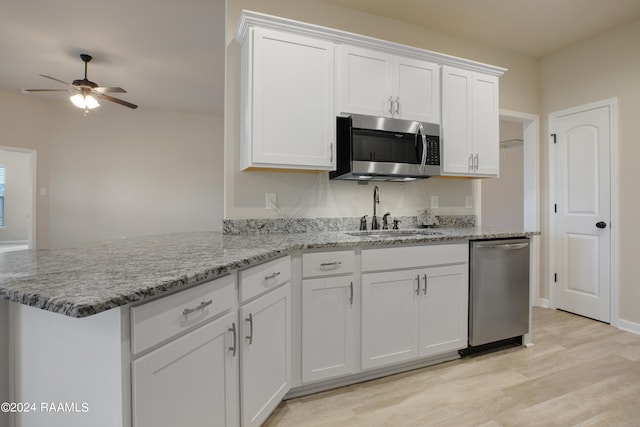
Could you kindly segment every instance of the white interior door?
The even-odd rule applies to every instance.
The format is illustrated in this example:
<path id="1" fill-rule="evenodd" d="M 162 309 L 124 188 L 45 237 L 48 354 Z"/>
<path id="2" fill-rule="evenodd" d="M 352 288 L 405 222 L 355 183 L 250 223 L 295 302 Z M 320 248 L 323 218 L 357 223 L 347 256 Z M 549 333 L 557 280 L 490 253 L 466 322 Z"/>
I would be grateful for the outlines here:
<path id="1" fill-rule="evenodd" d="M 611 118 L 610 105 L 596 104 L 551 114 L 549 123 L 551 134 L 555 134 L 555 155 L 556 199 L 555 203 L 556 257 L 555 298 L 557 308 L 606 322 L 610 322 L 611 269 L 611 175 L 610 166 Z"/>

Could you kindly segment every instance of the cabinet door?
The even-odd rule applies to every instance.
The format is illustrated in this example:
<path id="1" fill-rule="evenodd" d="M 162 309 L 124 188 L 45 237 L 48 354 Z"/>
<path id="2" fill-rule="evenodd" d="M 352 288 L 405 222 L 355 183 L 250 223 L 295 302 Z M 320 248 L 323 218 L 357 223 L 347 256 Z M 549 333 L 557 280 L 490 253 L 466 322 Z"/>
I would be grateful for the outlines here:
<path id="1" fill-rule="evenodd" d="M 467 347 L 468 311 L 468 263 L 450 266 L 434 267 L 423 270 L 421 285 L 420 312 L 420 356 L 433 355 L 461 349 Z"/>
<path id="2" fill-rule="evenodd" d="M 418 303 L 418 276 L 420 269 L 394 272 L 370 273 L 362 275 L 362 294 L 361 365 L 363 369 L 373 368 L 408 360 L 418 357 L 419 320 Z"/>
<path id="3" fill-rule="evenodd" d="M 433 123 L 440 123 L 440 73 L 438 64 L 409 58 L 398 57 L 396 63 L 396 77 L 393 82 L 395 86 L 393 92 L 398 100 L 397 108 L 398 112 L 397 117 L 402 119 L 423 121 Z"/>
<path id="4" fill-rule="evenodd" d="M 473 72 L 444 66 L 442 70 L 442 125 L 441 129 L 442 141 L 442 168 L 444 174 L 463 175 L 472 175 L 473 171 L 472 130 L 473 132 L 472 111 L 473 106 L 472 97 L 472 84 Z"/>
<path id="5" fill-rule="evenodd" d="M 133 427 L 173 427 L 181 425 L 197 426 L 236 426 L 238 422 L 238 364 L 233 349 L 237 344 L 233 331 L 236 327 L 236 313 L 234 312 L 207 324 L 168 344 L 132 362 Z"/>
<path id="6" fill-rule="evenodd" d="M 474 73 L 473 78 L 473 125 L 474 151 L 477 156 L 475 173 L 479 175 L 490 176 L 497 176 L 499 171 L 499 90 L 498 77 Z"/>
<path id="7" fill-rule="evenodd" d="M 241 371 L 241 409 L 243 426 L 260 426 L 280 402 L 291 386 L 291 310 L 290 306 L 291 294 L 290 284 L 288 283 L 243 306 L 240 311 Z"/>
<path id="8" fill-rule="evenodd" d="M 343 112 L 388 117 L 392 115 L 392 102 L 393 56 L 371 50 L 358 48 L 350 46 L 342 46 L 339 52 L 338 75 L 338 114 Z"/>
<path id="9" fill-rule="evenodd" d="M 302 281 L 302 381 L 305 383 L 347 374 L 355 372 L 355 354 L 357 342 L 355 338 L 356 289 L 354 289 L 354 276 L 349 276 L 306 279 Z"/>
<path id="10" fill-rule="evenodd" d="M 241 141 L 248 146 L 242 153 L 243 169 L 250 167 L 265 167 L 331 170 L 333 166 L 333 154 L 335 138 L 334 65 L 334 45 L 328 42 L 298 35 L 266 29 L 256 28 L 253 32 L 253 48 L 245 52 L 244 64 L 247 68 L 243 77 L 245 85 L 244 101 L 247 125 Z"/>

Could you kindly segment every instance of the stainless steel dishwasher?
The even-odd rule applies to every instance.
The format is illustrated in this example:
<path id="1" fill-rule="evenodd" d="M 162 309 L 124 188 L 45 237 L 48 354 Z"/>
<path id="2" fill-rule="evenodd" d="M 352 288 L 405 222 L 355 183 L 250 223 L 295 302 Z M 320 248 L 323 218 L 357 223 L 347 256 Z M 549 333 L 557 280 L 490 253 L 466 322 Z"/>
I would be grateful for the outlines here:
<path id="1" fill-rule="evenodd" d="M 518 339 L 529 331 L 529 238 L 490 240 L 470 241 L 470 285 L 469 308 L 469 347 L 482 346 L 514 338 Z"/>

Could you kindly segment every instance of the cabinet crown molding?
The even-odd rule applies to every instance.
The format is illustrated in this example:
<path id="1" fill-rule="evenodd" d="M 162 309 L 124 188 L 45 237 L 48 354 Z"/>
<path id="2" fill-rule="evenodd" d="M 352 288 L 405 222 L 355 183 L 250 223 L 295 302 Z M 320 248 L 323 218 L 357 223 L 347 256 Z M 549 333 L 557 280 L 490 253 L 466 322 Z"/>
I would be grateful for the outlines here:
<path id="1" fill-rule="evenodd" d="M 502 76 L 508 69 L 496 66 L 440 53 L 405 45 L 371 37 L 317 25 L 247 10 L 243 10 L 240 19 L 235 38 L 238 44 L 242 44 L 251 27 L 270 28 L 323 39 L 339 44 L 348 44 L 387 52 L 391 54 L 431 61 L 443 65 L 448 65 L 496 76 Z"/>

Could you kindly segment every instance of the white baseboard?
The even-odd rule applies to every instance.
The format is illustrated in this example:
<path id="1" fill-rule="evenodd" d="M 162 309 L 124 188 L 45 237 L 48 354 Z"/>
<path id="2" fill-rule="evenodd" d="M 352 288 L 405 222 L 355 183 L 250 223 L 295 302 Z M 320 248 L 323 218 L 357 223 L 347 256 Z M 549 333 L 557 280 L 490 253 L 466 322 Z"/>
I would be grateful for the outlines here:
<path id="1" fill-rule="evenodd" d="M 622 319 L 618 319 L 618 322 L 617 327 L 622 330 L 640 335 L 640 323 L 637 323 L 630 321 Z"/>
<path id="2" fill-rule="evenodd" d="M 550 308 L 550 304 L 549 299 L 543 298 L 538 298 L 536 302 L 535 306 L 543 307 L 544 308 Z"/>
<path id="3" fill-rule="evenodd" d="M 0 245 L 21 245 L 28 244 L 28 240 L 8 240 L 4 241 L 0 241 Z"/>

